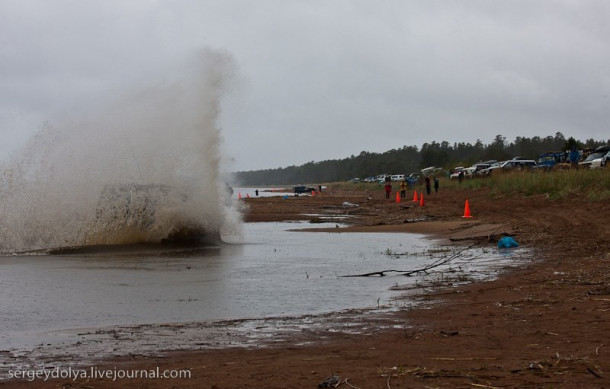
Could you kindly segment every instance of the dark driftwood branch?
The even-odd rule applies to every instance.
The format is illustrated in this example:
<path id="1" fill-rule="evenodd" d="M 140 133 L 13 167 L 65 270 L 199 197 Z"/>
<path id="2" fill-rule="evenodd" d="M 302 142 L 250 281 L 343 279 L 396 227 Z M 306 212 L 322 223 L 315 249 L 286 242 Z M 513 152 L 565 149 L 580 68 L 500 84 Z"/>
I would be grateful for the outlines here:
<path id="1" fill-rule="evenodd" d="M 383 276 L 387 275 L 385 273 L 395 272 L 398 273 L 404 273 L 404 271 L 400 270 L 382 270 L 384 271 L 380 271 L 374 272 L 361 274 L 351 275 L 344 275 L 340 277 L 365 277 L 378 275 Z"/>
<path id="2" fill-rule="evenodd" d="M 481 242 L 476 242 L 459 251 L 453 255 L 447 258 L 441 259 L 426 266 L 418 269 L 410 270 L 386 270 L 367 273 L 341 276 L 342 277 L 358 277 L 381 276 L 385 276 L 385 273 L 398 273 L 404 276 L 409 276 L 415 274 L 424 273 L 430 270 L 448 263 L 461 255 L 465 251 L 470 249 L 475 246 Z"/>

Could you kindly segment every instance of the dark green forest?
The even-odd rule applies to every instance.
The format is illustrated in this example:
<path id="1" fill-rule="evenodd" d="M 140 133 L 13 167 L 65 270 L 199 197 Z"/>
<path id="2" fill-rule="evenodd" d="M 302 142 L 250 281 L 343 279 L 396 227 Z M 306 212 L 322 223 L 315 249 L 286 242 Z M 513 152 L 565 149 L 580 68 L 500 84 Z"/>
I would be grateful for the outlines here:
<path id="1" fill-rule="evenodd" d="M 588 139 L 582 142 L 573 138 L 566 139 L 562 133 L 558 132 L 553 136 L 540 137 L 536 136 L 530 138 L 518 137 L 512 142 L 508 142 L 504 136 L 498 134 L 488 145 L 479 140 L 474 143 L 450 143 L 446 141 L 425 143 L 419 148 L 415 146 L 406 146 L 381 153 L 363 151 L 359 154 L 350 156 L 349 158 L 316 162 L 312 161 L 299 166 L 290 166 L 281 168 L 235 172 L 235 179 L 239 185 L 248 186 L 262 185 L 335 182 L 348 180 L 354 177 L 362 178 L 382 174 L 408 174 L 418 172 L 423 168 L 432 166 L 450 169 L 455 166 L 469 166 L 476 162 L 490 160 L 506 160 L 517 156 L 536 160 L 540 154 L 547 152 L 569 151 L 574 147 L 581 149 L 591 149 L 610 142 Z"/>

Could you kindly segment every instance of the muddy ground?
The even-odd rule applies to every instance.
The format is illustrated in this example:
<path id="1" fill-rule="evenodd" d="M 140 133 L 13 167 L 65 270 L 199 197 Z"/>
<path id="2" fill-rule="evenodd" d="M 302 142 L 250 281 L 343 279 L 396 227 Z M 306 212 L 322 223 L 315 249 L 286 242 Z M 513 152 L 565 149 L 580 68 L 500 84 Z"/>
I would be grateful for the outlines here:
<path id="1" fill-rule="evenodd" d="M 394 319 L 406 325 L 395 329 L 381 328 L 357 335 L 352 334 L 306 331 L 271 347 L 174 352 L 161 357 L 136 357 L 107 361 L 107 368 L 134 369 L 190 369 L 191 379 L 153 380 L 149 379 L 112 381 L 105 379 L 71 381 L 66 379 L 32 383 L 13 381 L 0 383 L 0 387 L 107 388 L 315 388 L 331 374 L 340 376 L 339 388 L 597 388 L 610 387 L 610 222 L 610 209 L 606 201 L 592 201 L 577 195 L 560 201 L 541 196 L 493 196 L 486 190 L 469 191 L 451 190 L 425 196 L 424 207 L 412 201 L 413 191 L 397 205 L 394 196 L 388 201 L 380 189 L 367 192 L 329 192 L 314 196 L 245 199 L 247 221 L 312 219 L 318 221 L 328 215 L 349 215 L 353 230 L 422 232 L 463 245 L 475 241 L 492 245 L 494 237 L 503 232 L 511 233 L 522 246 L 534 249 L 536 260 L 506 274 L 494 281 L 457 286 L 442 286 L 432 291 L 423 288 L 418 294 L 430 304 L 392 314 Z M 469 200 L 472 219 L 463 218 L 465 199 Z M 366 317 L 374 325 L 381 318 Z"/>

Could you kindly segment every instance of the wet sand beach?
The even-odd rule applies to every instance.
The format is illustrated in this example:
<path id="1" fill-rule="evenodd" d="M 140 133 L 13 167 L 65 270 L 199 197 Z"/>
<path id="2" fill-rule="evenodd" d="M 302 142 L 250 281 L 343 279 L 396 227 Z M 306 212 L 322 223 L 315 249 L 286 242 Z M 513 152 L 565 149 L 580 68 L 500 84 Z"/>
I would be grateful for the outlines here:
<path id="1" fill-rule="evenodd" d="M 297 220 L 321 221 L 349 220 L 350 227 L 323 230 L 342 233 L 373 232 L 420 233 L 461 246 L 475 243 L 492 246 L 502 233 L 512 234 L 522 247 L 533 250 L 535 260 L 505 272 L 493 281 L 464 284 L 440 283 L 433 289 L 426 285 L 409 291 L 410 297 L 417 296 L 423 304 L 380 315 L 356 315 L 349 318 L 367 330 L 360 333 L 336 331 L 328 327 L 306 328 L 278 341 L 257 347 L 175 352 L 157 356 L 134 355 L 100 363 L 98 369 L 189 369 L 192 377 L 181 379 L 61 379 L 31 382 L 15 380 L 0 382 L 0 387 L 97 388 L 131 387 L 140 388 L 314 388 L 332 375 L 340 376 L 340 388 L 478 388 L 511 387 L 599 388 L 610 386 L 610 315 L 610 242 L 608 238 L 610 210 L 606 201 L 577 198 L 555 200 L 542 196 L 493 196 L 484 189 L 473 191 L 451 190 L 428 196 L 423 207 L 406 199 L 399 204 L 384 198 L 382 191 L 359 192 L 337 191 L 314 196 L 255 198 L 244 199 L 246 222 Z M 472 218 L 463 218 L 465 199 L 469 200 Z M 395 327 L 384 325 L 389 320 L 402 325 Z M 346 320 L 345 316 L 337 315 L 337 322 Z"/>

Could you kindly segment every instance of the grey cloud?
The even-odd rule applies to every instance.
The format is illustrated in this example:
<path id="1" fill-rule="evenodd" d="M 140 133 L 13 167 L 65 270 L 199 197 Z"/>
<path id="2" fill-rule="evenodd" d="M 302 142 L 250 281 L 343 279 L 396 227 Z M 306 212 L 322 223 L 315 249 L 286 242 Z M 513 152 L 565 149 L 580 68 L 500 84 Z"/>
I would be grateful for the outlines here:
<path id="1" fill-rule="evenodd" d="M 609 139 L 606 124 L 609 118 L 610 44 L 610 3 L 595 0 L 573 1 L 493 1 L 471 0 L 449 1 L 239 1 L 59 1 L 0 2 L 0 87 L 0 124 L 4 134 L 10 134 L 4 150 L 35 129 L 24 127 L 53 117 L 57 112 L 90 108 L 98 96 L 108 96 L 143 80 L 158 77 L 176 61 L 205 46 L 231 51 L 239 66 L 240 84 L 226 95 L 221 119 L 227 156 L 235 161 L 231 169 L 242 170 L 276 167 L 323 159 L 340 158 L 366 150 L 375 151 L 432 141 L 491 141 L 497 132 L 509 137 L 553 134 L 557 131 L 580 138 Z"/>

